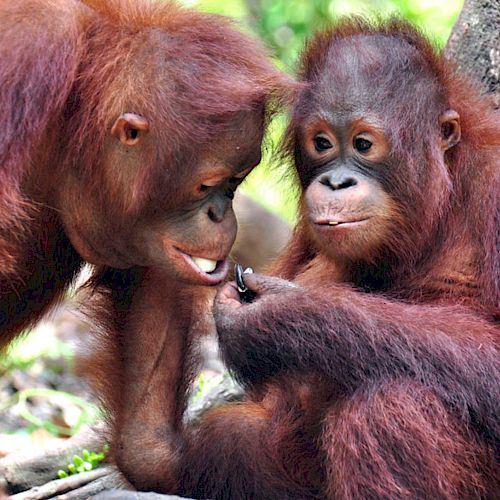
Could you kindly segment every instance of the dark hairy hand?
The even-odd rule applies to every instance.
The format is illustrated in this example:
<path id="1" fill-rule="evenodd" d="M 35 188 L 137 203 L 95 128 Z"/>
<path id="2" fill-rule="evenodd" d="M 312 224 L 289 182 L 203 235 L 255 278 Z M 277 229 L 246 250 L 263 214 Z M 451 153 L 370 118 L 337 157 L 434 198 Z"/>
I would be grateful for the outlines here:
<path id="1" fill-rule="evenodd" d="M 257 294 L 250 304 L 240 298 L 236 283 L 232 282 L 227 284 L 219 290 L 214 303 L 214 314 L 222 356 L 228 366 L 243 383 L 249 383 L 275 373 L 281 366 L 279 354 L 276 350 L 276 341 L 269 336 L 269 324 L 277 314 L 285 312 L 292 300 L 296 301 L 298 296 L 303 294 L 302 288 L 293 283 L 279 278 L 254 274 L 245 274 L 244 281 L 249 290 Z"/>

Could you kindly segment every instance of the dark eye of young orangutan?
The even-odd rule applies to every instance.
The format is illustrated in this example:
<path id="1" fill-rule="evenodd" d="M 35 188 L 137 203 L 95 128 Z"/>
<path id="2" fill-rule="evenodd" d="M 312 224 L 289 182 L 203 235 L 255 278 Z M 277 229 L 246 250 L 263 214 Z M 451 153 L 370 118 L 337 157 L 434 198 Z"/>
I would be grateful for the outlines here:
<path id="1" fill-rule="evenodd" d="M 318 135 L 314 137 L 314 144 L 316 151 L 321 152 L 331 149 L 333 147 L 330 141 L 325 137 L 321 135 Z"/>
<path id="2" fill-rule="evenodd" d="M 372 146 L 372 142 L 368 140 L 361 137 L 356 137 L 354 140 L 354 147 L 357 151 L 361 153 L 365 153 L 369 151 L 370 150 Z"/>

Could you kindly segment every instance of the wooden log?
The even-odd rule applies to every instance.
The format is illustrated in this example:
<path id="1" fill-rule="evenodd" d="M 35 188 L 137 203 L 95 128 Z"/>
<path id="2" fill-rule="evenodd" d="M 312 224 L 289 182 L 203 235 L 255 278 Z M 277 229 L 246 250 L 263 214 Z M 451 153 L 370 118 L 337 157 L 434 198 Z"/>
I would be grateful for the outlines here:
<path id="1" fill-rule="evenodd" d="M 51 481 L 43 485 L 32 488 L 30 490 L 10 496 L 12 500 L 41 500 L 54 497 L 54 496 L 73 490 L 75 490 L 97 479 L 104 477 L 109 474 L 108 467 L 103 467 L 91 471 L 78 474 L 62 479 Z"/>

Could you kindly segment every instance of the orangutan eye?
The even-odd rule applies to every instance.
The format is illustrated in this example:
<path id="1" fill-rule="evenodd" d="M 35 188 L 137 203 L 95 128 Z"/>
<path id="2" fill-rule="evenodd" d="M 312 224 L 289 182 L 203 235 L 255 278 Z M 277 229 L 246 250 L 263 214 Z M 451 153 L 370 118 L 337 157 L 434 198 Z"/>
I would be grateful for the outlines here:
<path id="1" fill-rule="evenodd" d="M 215 178 L 204 179 L 204 182 L 199 185 L 197 189 L 200 194 L 205 194 L 207 193 L 221 182 L 221 178 L 219 177 L 213 177 Z"/>
<path id="2" fill-rule="evenodd" d="M 317 152 L 323 152 L 332 148 L 333 147 L 330 141 L 325 137 L 321 135 L 318 135 L 314 137 L 314 145 Z"/>
<path id="3" fill-rule="evenodd" d="M 127 138 L 133 140 L 137 139 L 139 133 L 138 129 L 134 128 L 129 128 L 127 131 Z"/>
<path id="4" fill-rule="evenodd" d="M 369 151 L 372 146 L 372 142 L 364 138 L 360 137 L 356 137 L 354 140 L 354 147 L 357 151 L 361 153 L 365 153 Z"/>

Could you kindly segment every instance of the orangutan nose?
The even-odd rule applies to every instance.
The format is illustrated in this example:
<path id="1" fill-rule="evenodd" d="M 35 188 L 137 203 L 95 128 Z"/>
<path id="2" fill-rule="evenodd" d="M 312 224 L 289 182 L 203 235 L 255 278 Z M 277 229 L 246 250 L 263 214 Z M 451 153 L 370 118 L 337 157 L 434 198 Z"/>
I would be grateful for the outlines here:
<path id="1" fill-rule="evenodd" d="M 231 204 L 230 200 L 226 197 L 219 200 L 215 200 L 211 203 L 210 203 L 207 211 L 207 215 L 210 220 L 215 223 L 220 223 L 224 220 L 226 213 L 228 209 Z"/>
<path id="2" fill-rule="evenodd" d="M 340 172 L 331 172 L 326 174 L 320 178 L 319 182 L 324 185 L 335 191 L 336 190 L 346 189 L 350 187 L 356 186 L 358 183 L 357 179 L 344 173 Z"/>

